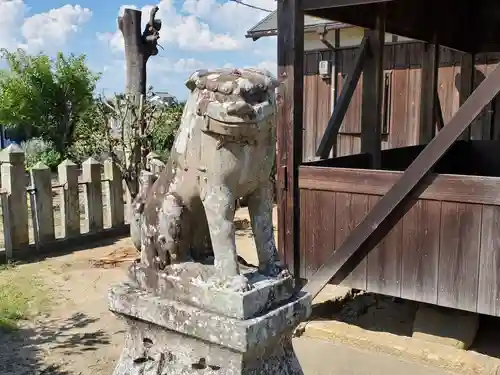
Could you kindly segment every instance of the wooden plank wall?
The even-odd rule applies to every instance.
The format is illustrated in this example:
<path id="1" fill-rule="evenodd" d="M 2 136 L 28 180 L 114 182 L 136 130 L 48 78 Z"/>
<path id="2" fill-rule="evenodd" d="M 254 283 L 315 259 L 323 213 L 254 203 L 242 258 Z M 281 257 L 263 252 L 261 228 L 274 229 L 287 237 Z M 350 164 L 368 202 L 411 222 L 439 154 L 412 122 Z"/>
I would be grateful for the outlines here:
<path id="1" fill-rule="evenodd" d="M 500 316 L 500 202 L 494 192 L 500 187 L 500 178 L 463 176 L 467 183 L 454 176 L 440 175 L 419 197 L 408 203 L 408 211 L 394 226 L 387 236 L 367 255 L 341 284 L 358 289 L 453 308 L 486 314 Z M 301 203 L 301 244 L 303 275 L 307 278 L 312 276 L 334 250 L 338 248 L 359 222 L 400 176 L 402 172 L 360 171 L 331 168 L 319 168 L 304 166 L 301 181 L 300 197 Z M 345 193 L 345 185 L 355 183 L 357 187 L 352 193 Z M 332 280 L 335 285 L 339 280 Z"/>
<path id="2" fill-rule="evenodd" d="M 303 161 L 310 161 L 315 160 L 315 153 L 328 122 L 331 112 L 331 81 L 323 79 L 318 75 L 318 65 L 320 60 L 333 60 L 333 51 L 317 51 L 319 52 L 305 53 L 304 71 L 305 69 L 304 82 L 304 107 L 303 114 L 304 118 L 303 145 Z"/>
<path id="3" fill-rule="evenodd" d="M 421 65 L 423 43 L 402 43 L 385 46 L 385 71 L 390 77 L 390 96 L 388 123 L 388 134 L 382 135 L 382 149 L 401 147 L 415 145 L 417 139 L 419 118 Z M 318 74 L 318 65 L 321 60 L 333 60 L 333 51 L 313 51 L 305 53 L 304 102 L 304 134 L 303 161 L 315 161 L 315 152 L 318 146 L 331 113 L 331 85 L 334 80 L 324 80 Z M 460 100 L 459 93 L 461 53 L 443 47 L 440 54 L 439 93 L 445 124 L 458 109 Z M 360 123 L 362 78 L 361 78 L 345 117 L 337 139 L 337 156 L 360 153 Z M 471 136 L 473 140 L 490 139 L 500 139 L 500 104 L 497 111 L 495 100 L 471 126 Z M 354 47 L 336 51 L 336 68 L 338 85 L 336 92 L 337 98 L 340 93 L 343 79 L 353 66 L 356 52 Z M 483 54 L 476 57 L 475 87 L 479 84 L 486 75 L 493 70 L 499 60 L 499 55 Z"/>

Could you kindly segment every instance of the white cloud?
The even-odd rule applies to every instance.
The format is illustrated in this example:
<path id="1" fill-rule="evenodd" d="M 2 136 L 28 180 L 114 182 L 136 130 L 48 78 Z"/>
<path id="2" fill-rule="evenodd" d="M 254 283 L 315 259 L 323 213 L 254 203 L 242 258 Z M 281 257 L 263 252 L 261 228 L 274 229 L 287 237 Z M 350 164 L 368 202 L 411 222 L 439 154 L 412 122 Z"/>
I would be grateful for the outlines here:
<path id="1" fill-rule="evenodd" d="M 169 73 L 191 73 L 199 69 L 203 68 L 207 68 L 207 64 L 199 60 L 192 58 L 183 58 L 173 61 L 167 58 L 161 57 L 155 57 L 148 62 L 148 71 L 156 74 Z"/>
<path id="2" fill-rule="evenodd" d="M 208 24 L 199 19 L 196 15 L 183 15 L 177 11 L 171 0 L 161 0 L 159 4 L 159 11 L 157 15 L 162 21 L 162 28 L 160 34 L 160 44 L 168 43 L 174 45 L 183 50 L 190 51 L 227 51 L 236 50 L 241 47 L 241 42 L 229 34 L 229 32 L 222 32 L 218 33 L 213 31 Z M 102 33 L 97 33 L 98 39 L 107 43 L 113 51 L 120 52 L 124 51 L 124 43 L 120 30 L 112 32 Z M 143 13 L 142 18 L 142 29 L 147 22 L 152 5 L 147 5 L 141 9 Z M 137 9 L 137 7 L 132 5 L 124 5 L 120 7 L 118 14 L 122 15 L 125 8 Z"/>
<path id="3" fill-rule="evenodd" d="M 243 5 L 233 1 L 226 1 L 220 4 L 214 0 L 184 0 L 183 11 L 196 16 L 210 24 L 216 25 L 229 31 L 239 38 L 243 38 L 247 31 L 262 19 L 267 16 L 269 12 L 257 9 L 258 8 L 274 11 L 277 6 L 276 0 L 244 0 L 245 3 L 256 8 Z"/>
<path id="4" fill-rule="evenodd" d="M 23 48 L 32 53 L 36 53 L 42 51 L 49 53 L 63 46 L 71 35 L 76 33 L 80 30 L 81 26 L 90 20 L 92 13 L 89 8 L 83 8 L 79 5 L 67 5 L 27 17 L 26 16 L 28 9 L 23 0 L 0 0 L 0 47 L 10 49 Z"/>
<path id="5" fill-rule="evenodd" d="M 158 55 L 148 61 L 148 84 L 166 87 L 180 96 L 185 95 L 184 79 L 195 70 L 202 68 L 253 66 L 264 68 L 277 75 L 276 37 L 263 38 L 255 42 L 245 37 L 246 32 L 270 13 L 264 11 L 253 9 L 229 0 L 159 0 L 157 17 L 162 21 L 159 44 L 165 48 Z M 123 67 L 124 44 L 121 32 L 116 28 L 112 30 L 101 30 L 97 35 L 98 40 L 105 44 L 114 54 L 114 61 L 120 60 Z M 244 0 L 245 3 L 271 10 L 276 9 L 276 0 Z M 142 15 L 142 29 L 144 29 L 153 5 L 141 7 Z M 108 68 L 103 87 L 113 87 L 111 76 L 115 70 Z M 125 8 L 139 9 L 134 5 L 122 5 L 117 11 L 116 17 L 123 14 Z M 208 51 L 217 53 L 204 54 Z M 103 66 L 110 63 L 103 62 Z"/>
<path id="6" fill-rule="evenodd" d="M 5 0 L 0 0 L 0 48 L 15 49 L 18 45 L 18 36 L 16 33 L 19 29 L 19 25 L 22 25 L 24 20 L 25 6 L 24 2 L 21 0 L 13 0 L 9 1 Z"/>
<path id="7" fill-rule="evenodd" d="M 124 49 L 124 45 L 123 38 L 119 30 L 115 32 L 106 32 L 102 33 L 98 32 L 97 35 L 98 40 L 105 43 L 110 47 L 113 52 L 122 52 Z"/>
<path id="8" fill-rule="evenodd" d="M 52 9 L 47 12 L 37 14 L 25 19 L 22 29 L 22 34 L 25 41 L 25 48 L 31 52 L 36 52 L 44 50 L 48 48 L 52 49 L 63 46 L 71 35 L 77 33 L 82 25 L 88 22 L 93 14 L 89 8 L 83 8 L 79 5 L 70 5 L 68 4 L 56 9 Z"/>
<path id="9" fill-rule="evenodd" d="M 275 61 L 271 61 L 267 60 L 259 63 L 257 66 L 260 69 L 266 69 L 276 77 L 277 75 L 277 62 Z"/>
<path id="10" fill-rule="evenodd" d="M 277 45 L 275 37 L 267 37 L 255 42 L 245 37 L 246 32 L 264 18 L 269 15 L 269 12 L 249 7 L 236 2 L 227 0 L 221 4 L 215 0 L 184 0 L 183 11 L 189 14 L 197 17 L 215 28 L 224 30 L 230 34 L 238 42 L 242 50 L 246 50 L 255 55 L 257 55 L 265 62 L 276 60 Z M 272 11 L 276 10 L 277 4 L 275 0 L 244 0 L 245 3 L 255 7 Z M 277 68 L 272 68 L 271 72 L 275 73 Z"/>

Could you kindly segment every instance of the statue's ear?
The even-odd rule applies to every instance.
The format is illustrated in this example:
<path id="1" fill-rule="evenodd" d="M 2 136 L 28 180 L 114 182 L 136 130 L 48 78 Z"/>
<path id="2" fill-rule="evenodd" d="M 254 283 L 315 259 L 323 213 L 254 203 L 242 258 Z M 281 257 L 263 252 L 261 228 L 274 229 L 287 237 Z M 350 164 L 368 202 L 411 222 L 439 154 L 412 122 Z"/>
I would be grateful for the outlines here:
<path id="1" fill-rule="evenodd" d="M 267 84 L 268 89 L 273 90 L 277 88 L 280 84 L 281 82 L 277 79 L 273 77 L 268 77 L 269 80 L 266 82 Z"/>
<path id="2" fill-rule="evenodd" d="M 185 85 L 191 92 L 197 87 L 201 77 L 205 76 L 208 72 L 206 69 L 199 69 L 192 73 L 190 77 L 186 80 Z"/>
<path id="3" fill-rule="evenodd" d="M 194 80 L 190 77 L 187 81 L 186 79 L 185 85 L 191 92 L 196 88 L 196 84 Z"/>

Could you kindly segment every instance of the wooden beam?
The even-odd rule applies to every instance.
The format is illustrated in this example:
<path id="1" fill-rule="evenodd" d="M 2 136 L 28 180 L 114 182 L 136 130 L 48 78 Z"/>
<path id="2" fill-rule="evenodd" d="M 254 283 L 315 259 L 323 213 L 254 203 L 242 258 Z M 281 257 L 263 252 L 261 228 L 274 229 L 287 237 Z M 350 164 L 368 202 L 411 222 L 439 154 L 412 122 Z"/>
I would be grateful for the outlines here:
<path id="1" fill-rule="evenodd" d="M 353 70 L 348 74 L 346 83 L 343 87 L 340 95 L 333 112 L 329 120 L 317 151 L 316 155 L 323 159 L 328 158 L 330 152 L 336 141 L 337 136 L 346 113 L 357 85 L 367 57 L 369 53 L 369 47 L 368 38 L 364 37 L 358 49 Z"/>
<path id="2" fill-rule="evenodd" d="M 436 119 L 436 123 L 438 131 L 440 131 L 444 126 L 444 119 L 442 111 L 442 107 L 440 101 L 439 95 L 437 91 L 436 93 L 436 100 L 435 107 L 436 115 L 435 113 Z"/>
<path id="3" fill-rule="evenodd" d="M 407 169 L 402 176 L 376 204 L 361 223 L 355 228 L 343 243 L 318 270 L 305 287 L 304 290 L 312 294 L 313 299 L 335 275 L 336 280 L 343 280 L 369 251 L 379 243 L 380 239 L 388 233 L 391 228 L 389 224 L 393 215 L 401 212 L 399 210 L 422 180 L 436 163 L 446 152 L 453 143 L 479 114 L 482 110 L 500 91 L 500 64 L 478 87 L 448 123 L 424 149 Z"/>
<path id="4" fill-rule="evenodd" d="M 460 74 L 459 87 L 459 105 L 461 106 L 467 99 L 474 90 L 474 82 L 475 60 L 475 54 L 464 53 L 461 60 Z M 471 127 L 468 127 L 466 131 L 460 136 L 460 139 L 465 140 L 471 140 Z"/>
<path id="5" fill-rule="evenodd" d="M 435 107 L 436 103 L 435 96 L 438 90 L 439 51 L 439 46 L 434 37 L 434 42 L 425 44 L 424 49 L 421 74 L 420 111 L 420 122 L 419 129 L 418 144 L 424 144 L 428 143 L 434 138 L 436 123 L 436 115 L 437 113 Z"/>
<path id="6" fill-rule="evenodd" d="M 302 161 L 303 135 L 302 137 L 303 115 L 304 29 L 304 15 L 300 7 L 300 0 L 283 0 L 278 2 L 278 74 L 283 83 L 279 86 L 278 103 L 277 144 L 278 194 L 278 243 L 281 259 L 290 267 L 296 278 L 300 278 L 300 229 L 298 175 L 298 169 Z"/>
<path id="7" fill-rule="evenodd" d="M 302 3 L 302 10 L 311 10 L 320 9 L 341 7 L 371 4 L 378 3 L 383 3 L 392 1 L 394 0 L 303 0 Z"/>
<path id="8" fill-rule="evenodd" d="M 367 153 L 371 155 L 371 166 L 375 169 L 379 169 L 381 160 L 381 136 L 382 114 L 382 108 L 384 92 L 384 72 L 383 68 L 384 56 L 385 34 L 385 18 L 386 13 L 385 4 L 380 4 L 376 22 L 376 30 L 365 29 L 365 36 L 368 40 L 370 51 L 369 57 L 365 60 L 365 65 L 363 69 L 363 85 L 362 96 L 361 119 L 361 153 Z"/>

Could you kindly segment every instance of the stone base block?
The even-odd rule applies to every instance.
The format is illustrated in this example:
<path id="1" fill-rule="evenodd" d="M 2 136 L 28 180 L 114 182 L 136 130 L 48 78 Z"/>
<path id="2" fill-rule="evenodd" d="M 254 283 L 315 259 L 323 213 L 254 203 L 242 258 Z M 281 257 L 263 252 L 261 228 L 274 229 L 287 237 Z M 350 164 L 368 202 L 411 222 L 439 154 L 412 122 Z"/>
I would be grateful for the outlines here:
<path id="1" fill-rule="evenodd" d="M 293 350 L 291 340 L 293 329 L 302 321 L 308 317 L 311 311 L 311 295 L 305 294 L 293 297 L 283 304 L 265 313 L 250 319 L 242 320 L 222 315 L 180 302 L 160 297 L 129 284 L 122 284 L 111 288 L 109 296 L 109 309 L 127 321 L 129 330 L 124 349 L 113 375 L 186 375 L 190 374 L 231 375 L 303 375 L 302 370 Z"/>
<path id="2" fill-rule="evenodd" d="M 472 313 L 433 306 L 421 304 L 418 309 L 414 321 L 412 337 L 431 342 L 461 349 L 467 349 L 474 341 L 479 325 L 479 315 Z"/>
<path id="3" fill-rule="evenodd" d="M 212 344 L 170 331 L 151 323 L 126 318 L 129 326 L 129 331 L 125 346 L 113 375 L 186 375 L 190 374 L 217 375 L 279 375 L 283 374 L 292 375 L 304 375 L 293 350 L 291 342 L 291 335 L 287 334 L 280 340 L 252 355 L 231 350 L 222 346 Z"/>
<path id="4" fill-rule="evenodd" d="M 290 276 L 279 278 L 273 278 L 262 275 L 255 269 L 241 266 L 242 275 L 246 277 L 251 290 L 244 292 L 238 292 L 217 286 L 213 281 L 214 269 L 213 264 L 204 264 L 193 262 L 170 265 L 160 272 L 154 270 L 139 263 L 132 264 L 129 269 L 129 277 L 133 285 L 140 289 L 148 291 L 158 296 L 186 303 L 195 306 L 223 315 L 239 319 L 247 319 L 278 305 L 290 298 L 294 292 L 294 279 Z"/>

